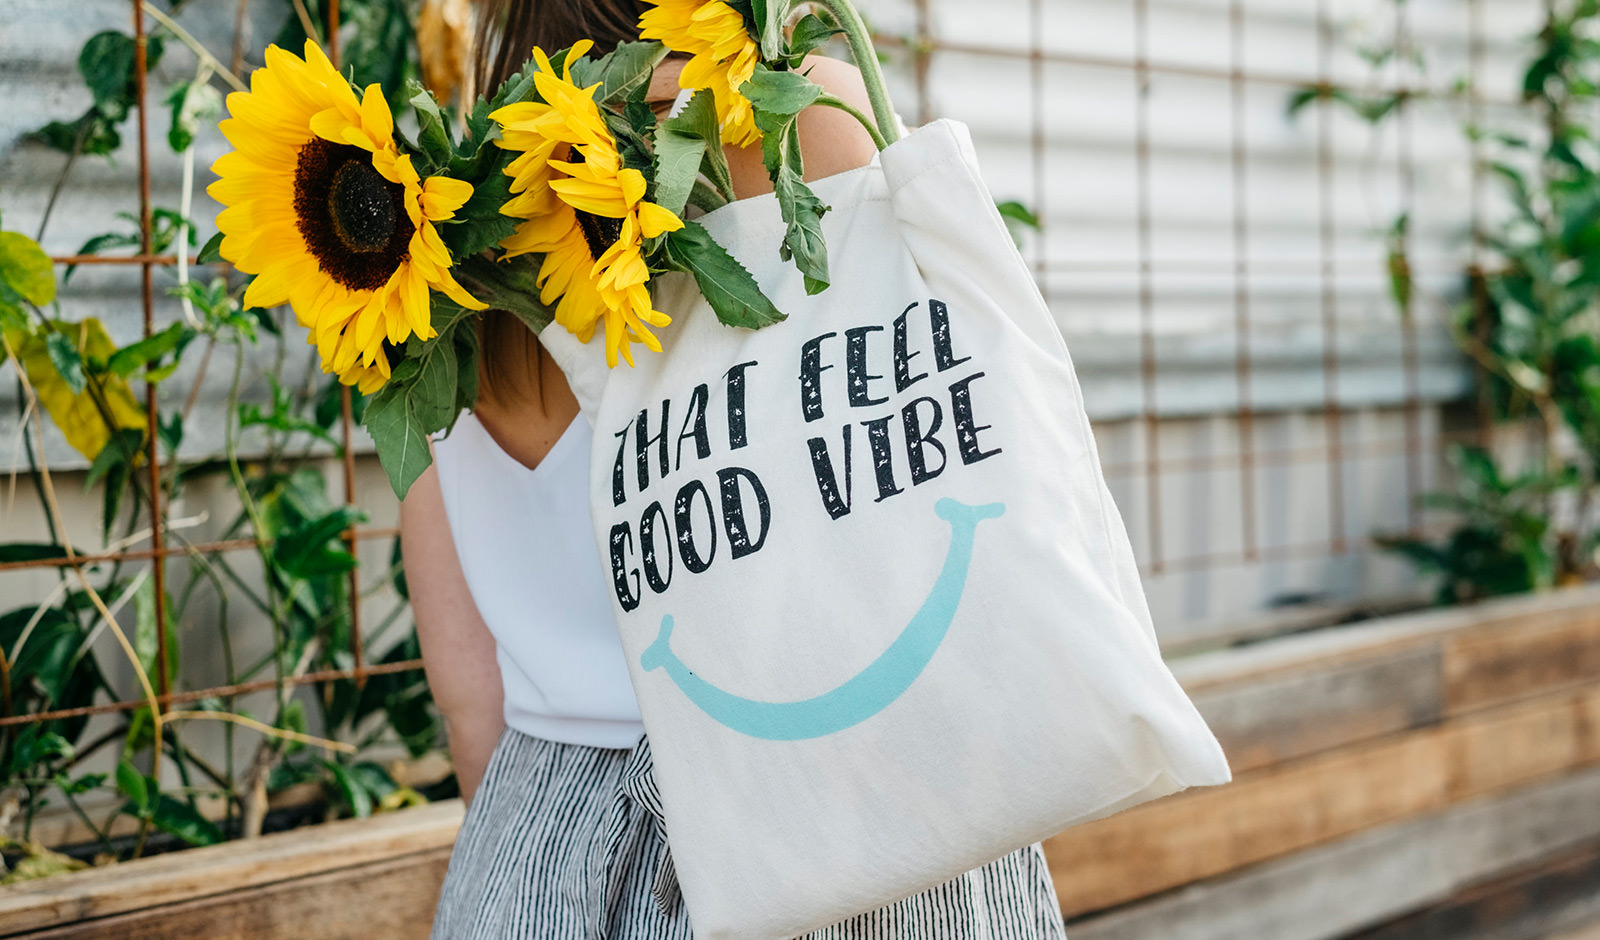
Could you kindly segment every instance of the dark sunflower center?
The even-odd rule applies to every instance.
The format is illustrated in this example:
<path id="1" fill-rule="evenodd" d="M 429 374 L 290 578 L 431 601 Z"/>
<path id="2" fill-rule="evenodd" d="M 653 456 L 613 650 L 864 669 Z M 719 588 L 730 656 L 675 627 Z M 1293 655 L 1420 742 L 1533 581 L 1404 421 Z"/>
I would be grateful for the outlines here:
<path id="1" fill-rule="evenodd" d="M 344 163 L 335 174 L 328 197 L 329 214 L 338 236 L 351 250 L 359 252 L 377 251 L 385 247 L 395 226 L 396 215 L 400 209 L 389 191 L 394 185 L 380 175 L 371 164 L 361 161 Z"/>
<path id="2" fill-rule="evenodd" d="M 622 219 L 599 216 L 575 209 L 576 217 L 592 257 L 597 259 L 617 241 L 622 231 Z M 583 153 L 576 146 L 570 149 L 569 162 L 586 163 Z"/>
<path id="3" fill-rule="evenodd" d="M 354 291 L 380 288 L 407 258 L 409 242 L 415 228 L 404 208 L 404 187 L 386 180 L 371 164 L 371 153 L 353 146 L 335 144 L 315 137 L 300 149 L 296 168 L 294 205 L 297 227 L 321 269 L 335 281 Z"/>
<path id="4" fill-rule="evenodd" d="M 582 211 L 576 211 L 577 220 L 593 258 L 597 259 L 617 241 L 622 231 L 622 220 L 608 217 L 598 216 Z"/>

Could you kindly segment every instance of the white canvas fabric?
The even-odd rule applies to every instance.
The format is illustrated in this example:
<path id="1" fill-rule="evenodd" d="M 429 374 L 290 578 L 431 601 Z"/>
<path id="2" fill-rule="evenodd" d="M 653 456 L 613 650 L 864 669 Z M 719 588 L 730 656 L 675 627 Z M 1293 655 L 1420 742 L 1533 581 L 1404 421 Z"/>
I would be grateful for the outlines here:
<path id="1" fill-rule="evenodd" d="M 592 512 L 628 664 L 653 750 L 671 851 L 697 938 L 788 938 L 919 891 L 1070 826 L 1188 787 L 1230 781 L 1225 754 L 1161 659 L 1126 534 L 1106 488 L 1067 349 L 980 178 L 966 127 L 939 120 L 891 146 L 874 165 L 817 182 L 834 285 L 807 297 L 799 274 L 777 255 L 784 224 L 772 196 L 738 200 L 701 220 L 750 271 L 789 319 L 759 332 L 722 327 L 688 278 L 673 274 L 659 285 L 659 306 L 672 315 L 660 355 L 638 350 L 637 366 L 605 370 L 600 342 L 583 347 L 557 326 L 540 337 L 564 367 L 593 426 Z"/>

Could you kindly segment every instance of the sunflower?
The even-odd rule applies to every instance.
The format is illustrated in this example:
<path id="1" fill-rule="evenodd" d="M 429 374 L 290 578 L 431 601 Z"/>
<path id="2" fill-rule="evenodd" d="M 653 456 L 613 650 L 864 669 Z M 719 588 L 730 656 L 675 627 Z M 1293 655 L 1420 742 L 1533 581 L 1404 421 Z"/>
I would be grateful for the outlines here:
<path id="1" fill-rule="evenodd" d="M 526 253 L 544 254 L 537 278 L 543 304 L 555 303 L 555 320 L 586 343 L 604 319 L 607 363 L 614 367 L 619 357 L 633 365 L 629 344 L 638 341 L 654 352 L 662 348 L 649 327 L 667 325 L 671 318 L 655 309 L 648 287 L 650 270 L 643 256 L 643 241 L 682 227 L 682 221 L 669 210 L 643 199 L 648 185 L 641 171 L 626 166 L 593 96 L 596 86 L 580 89 L 572 81 L 569 67 L 558 75 L 543 51 L 535 48 L 535 87 L 541 100 L 508 105 L 490 115 L 502 127 L 498 146 L 519 153 L 505 169 L 513 196 L 500 211 L 525 220 L 502 244 L 507 258 Z M 583 55 L 591 44 L 577 43 L 564 60 L 569 63 Z"/>
<path id="2" fill-rule="evenodd" d="M 641 38 L 659 40 L 670 49 L 692 55 L 680 74 L 679 85 L 685 89 L 710 88 L 713 93 L 724 143 L 736 147 L 751 146 L 760 140 L 761 134 L 756 126 L 751 102 L 738 90 L 752 77 L 759 58 L 758 45 L 748 32 L 743 15 L 722 0 L 648 0 L 654 6 L 640 15 Z"/>
<path id="3" fill-rule="evenodd" d="M 466 308 L 485 308 L 452 278 L 450 256 L 433 224 L 450 218 L 472 194 L 471 184 L 442 177 L 422 178 L 395 144 L 393 118 L 378 85 L 370 85 L 360 98 L 313 42 L 306 42 L 304 60 L 274 45 L 265 50 L 265 66 L 251 74 L 251 91 L 228 96 L 229 117 L 220 128 L 236 149 L 218 159 L 212 168 L 219 178 L 207 191 L 227 207 L 218 215 L 222 256 L 254 278 L 243 299 L 246 306 L 269 307 L 289 303 L 321 355 L 323 369 L 367 393 L 381 386 L 390 373 L 384 344 L 400 344 L 412 335 L 431 339 L 429 290 L 438 290 Z"/>

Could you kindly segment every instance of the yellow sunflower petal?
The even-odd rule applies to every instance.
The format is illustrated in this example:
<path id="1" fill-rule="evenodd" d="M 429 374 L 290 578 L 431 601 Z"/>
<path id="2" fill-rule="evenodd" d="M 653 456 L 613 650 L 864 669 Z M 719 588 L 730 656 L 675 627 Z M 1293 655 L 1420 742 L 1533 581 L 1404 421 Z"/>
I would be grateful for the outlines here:
<path id="1" fill-rule="evenodd" d="M 446 177 L 430 177 L 422 183 L 422 204 L 424 217 L 434 221 L 450 219 L 454 214 L 473 195 L 473 187 L 467 182 Z"/>
<path id="2" fill-rule="evenodd" d="M 618 174 L 624 200 L 630 208 L 639 202 L 643 197 L 647 189 L 647 182 L 643 174 L 638 169 L 624 168 Z"/>
<path id="3" fill-rule="evenodd" d="M 645 238 L 653 238 L 665 233 L 683 228 L 683 221 L 669 210 L 655 203 L 640 201 L 636 209 L 642 233 Z"/>
<path id="4" fill-rule="evenodd" d="M 392 139 L 394 131 L 393 119 L 387 102 L 378 83 L 372 83 L 366 87 L 361 103 L 360 113 L 362 127 L 374 141 L 388 141 Z"/>
<path id="5" fill-rule="evenodd" d="M 626 214 L 628 208 L 619 185 L 615 183 L 598 183 L 572 178 L 552 180 L 550 188 L 561 195 L 562 200 L 576 210 L 606 217 L 618 218 Z"/>
<path id="6" fill-rule="evenodd" d="M 279 306 L 289 301 L 291 285 L 288 280 L 276 275 L 263 272 L 255 277 L 248 286 L 243 301 L 244 306 L 248 308 L 252 307 L 269 308 Z"/>

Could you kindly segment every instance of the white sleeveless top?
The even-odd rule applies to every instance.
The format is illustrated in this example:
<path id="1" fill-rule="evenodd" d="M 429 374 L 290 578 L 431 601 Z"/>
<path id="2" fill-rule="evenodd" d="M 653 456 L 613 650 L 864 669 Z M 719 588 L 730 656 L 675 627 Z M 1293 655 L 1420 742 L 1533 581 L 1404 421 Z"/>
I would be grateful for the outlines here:
<path id="1" fill-rule="evenodd" d="M 559 742 L 610 748 L 631 748 L 644 732 L 612 612 L 610 596 L 592 528 L 588 496 L 591 427 L 578 415 L 540 463 L 532 471 L 503 451 L 472 413 L 463 413 L 449 436 L 434 442 L 435 460 L 452 537 L 474 603 L 495 639 L 504 692 L 504 715 L 507 726 L 530 735 Z"/>

